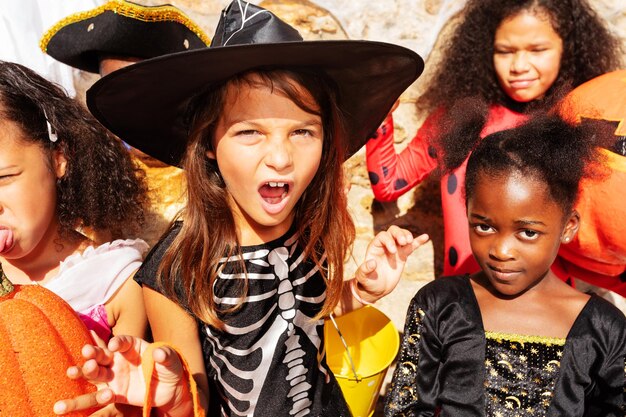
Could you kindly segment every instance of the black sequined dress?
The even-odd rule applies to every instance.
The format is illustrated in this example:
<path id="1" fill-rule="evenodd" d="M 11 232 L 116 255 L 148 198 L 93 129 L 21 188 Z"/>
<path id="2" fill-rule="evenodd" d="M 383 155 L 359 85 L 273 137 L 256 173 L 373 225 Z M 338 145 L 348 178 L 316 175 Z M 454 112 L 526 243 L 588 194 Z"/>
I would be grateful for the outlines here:
<path id="1" fill-rule="evenodd" d="M 479 416 L 500 417 L 557 416 L 561 417 L 624 416 L 625 394 L 626 319 L 618 309 L 599 297 L 592 296 L 575 321 L 566 339 L 514 335 L 487 332 L 483 327 L 479 307 L 468 276 L 454 276 L 435 280 L 419 291 L 409 306 L 400 354 L 385 408 L 385 416 L 449 416 L 460 417 Z"/>

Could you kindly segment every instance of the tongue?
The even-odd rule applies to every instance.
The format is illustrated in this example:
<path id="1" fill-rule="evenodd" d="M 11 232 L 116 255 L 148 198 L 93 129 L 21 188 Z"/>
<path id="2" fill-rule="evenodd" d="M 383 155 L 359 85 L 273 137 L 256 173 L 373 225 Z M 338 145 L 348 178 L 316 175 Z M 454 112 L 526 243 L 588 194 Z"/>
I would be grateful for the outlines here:
<path id="1" fill-rule="evenodd" d="M 271 187 L 268 185 L 263 185 L 259 190 L 261 197 L 267 202 L 273 204 L 280 202 L 285 191 L 285 187 Z"/>
<path id="2" fill-rule="evenodd" d="M 2 253 L 10 249 L 13 243 L 13 234 L 11 230 L 7 229 L 0 229 L 0 253 Z"/>

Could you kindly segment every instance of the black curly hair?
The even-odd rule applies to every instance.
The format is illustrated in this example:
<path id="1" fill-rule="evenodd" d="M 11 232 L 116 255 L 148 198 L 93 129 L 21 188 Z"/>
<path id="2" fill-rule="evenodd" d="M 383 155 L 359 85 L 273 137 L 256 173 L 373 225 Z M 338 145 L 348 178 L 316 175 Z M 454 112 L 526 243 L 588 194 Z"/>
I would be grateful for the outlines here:
<path id="1" fill-rule="evenodd" d="M 436 108 L 449 108 L 458 100 L 465 97 L 477 97 L 489 104 L 495 103 L 519 107 L 519 103 L 514 103 L 499 86 L 493 63 L 494 41 L 495 33 L 501 22 L 523 11 L 546 13 L 556 31 L 563 41 L 563 53 L 558 77 L 543 99 L 532 103 L 532 107 L 553 105 L 561 94 L 597 76 L 620 67 L 622 53 L 620 41 L 607 29 L 605 23 L 585 0 L 469 0 L 463 12 L 463 19 L 453 34 L 443 46 L 442 60 L 418 103 L 419 108 L 431 111 Z"/>
<path id="2" fill-rule="evenodd" d="M 575 125 L 565 121 L 557 115 L 543 114 L 534 117 L 522 125 L 486 136 L 473 151 L 468 162 L 465 180 L 465 197 L 467 202 L 473 195 L 480 174 L 496 177 L 516 172 L 528 177 L 539 179 L 547 184 L 551 198 L 563 209 L 564 215 L 571 211 L 577 199 L 580 181 L 585 176 L 599 177 L 605 174 L 601 164 L 602 156 L 597 147 L 610 135 L 610 130 L 588 125 Z"/>
<path id="3" fill-rule="evenodd" d="M 442 166 L 454 168 L 461 165 L 480 138 L 476 133 L 481 131 L 487 119 L 490 104 L 500 104 L 529 115 L 552 108 L 564 95 L 579 85 L 595 77 L 619 67 L 622 54 L 621 45 L 616 37 L 610 33 L 602 20 L 585 0 L 469 0 L 464 11 L 464 18 L 444 47 L 443 58 L 425 92 L 418 101 L 418 108 L 430 110 L 437 108 L 446 110 L 440 122 L 441 134 L 431 140 L 431 145 L 436 149 Z M 526 103 L 518 103 L 509 98 L 499 84 L 493 63 L 494 41 L 495 33 L 501 22 L 524 11 L 546 14 L 563 42 L 563 52 L 558 77 L 542 99 Z"/>
<path id="4" fill-rule="evenodd" d="M 67 236 L 78 227 L 88 227 L 96 231 L 109 232 L 112 238 L 119 238 L 138 229 L 143 220 L 144 208 L 147 202 L 145 182 L 143 172 L 135 166 L 121 141 L 110 133 L 77 101 L 69 97 L 62 88 L 48 81 L 31 70 L 19 64 L 0 61 L 0 118 L 14 122 L 23 133 L 20 139 L 39 144 L 46 152 L 59 151 L 68 159 L 65 175 L 57 181 L 57 213 L 60 225 L 60 233 Z M 50 123 L 51 129 L 59 137 L 55 143 L 50 140 L 46 120 Z"/>

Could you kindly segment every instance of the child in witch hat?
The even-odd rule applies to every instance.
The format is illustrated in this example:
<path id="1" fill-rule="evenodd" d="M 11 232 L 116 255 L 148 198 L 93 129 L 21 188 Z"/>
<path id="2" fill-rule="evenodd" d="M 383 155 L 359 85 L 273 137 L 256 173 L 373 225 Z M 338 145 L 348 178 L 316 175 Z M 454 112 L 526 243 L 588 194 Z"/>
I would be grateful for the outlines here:
<path id="1" fill-rule="evenodd" d="M 344 416 L 350 413 L 336 381 L 325 362 L 323 317 L 342 314 L 379 300 L 395 288 L 409 255 L 429 239 L 425 235 L 414 238 L 411 233 L 396 226 L 378 234 L 368 246 L 364 262 L 353 277 L 343 277 L 343 265 L 355 235 L 344 192 L 342 162 L 359 149 L 384 118 L 397 98 L 423 71 L 423 61 L 415 52 L 396 45 L 366 41 L 303 41 L 298 32 L 265 9 L 236 0 L 223 12 L 210 48 L 150 59 L 125 68 L 97 82 L 87 93 L 89 109 L 109 129 L 131 145 L 167 163 L 184 167 L 188 183 L 188 203 L 180 218 L 148 256 L 135 279 L 142 284 L 147 311 L 155 341 L 169 343 L 151 345 L 137 338 L 115 337 L 106 348 L 90 346 L 83 351 L 87 360 L 82 369 L 71 369 L 70 374 L 109 385 L 97 394 L 56 403 L 57 414 L 115 401 L 154 406 L 169 416 L 190 415 L 229 415 L 281 416 L 285 415 Z"/>
<path id="2" fill-rule="evenodd" d="M 210 43 L 210 39 L 197 24 L 192 21 L 183 11 L 169 4 L 157 6 L 145 6 L 122 0 L 111 0 L 94 9 L 70 15 L 58 22 L 43 35 L 40 44 L 42 50 L 57 60 L 80 70 L 98 74 L 103 77 L 116 70 L 148 58 L 205 47 Z M 176 214 L 184 205 L 183 193 L 184 185 L 184 175 L 180 169 L 165 164 L 133 148 L 131 153 L 137 163 L 145 172 L 150 191 L 150 206 L 146 212 L 146 226 L 139 236 L 152 246 L 158 240 Z M 99 240 L 107 240 L 108 236 L 93 236 Z"/>

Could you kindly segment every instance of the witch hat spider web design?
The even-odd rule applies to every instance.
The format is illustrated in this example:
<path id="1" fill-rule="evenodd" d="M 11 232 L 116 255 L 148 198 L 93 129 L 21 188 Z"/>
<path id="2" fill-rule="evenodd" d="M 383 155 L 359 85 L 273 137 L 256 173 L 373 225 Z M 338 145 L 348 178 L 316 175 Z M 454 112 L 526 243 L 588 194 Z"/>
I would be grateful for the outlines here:
<path id="1" fill-rule="evenodd" d="M 213 389 L 218 390 L 221 400 L 221 415 L 238 416 L 265 416 L 278 410 L 284 415 L 295 416 L 314 415 L 313 405 L 322 403 L 318 397 L 322 395 L 323 387 L 330 381 L 330 372 L 326 365 L 322 340 L 324 320 L 312 320 L 316 313 L 320 311 L 326 297 L 324 280 L 314 263 L 305 261 L 295 233 L 285 240 L 261 246 L 242 248 L 247 272 L 248 290 L 240 309 L 223 317 L 226 325 L 222 332 L 206 325 L 202 328 L 203 347 L 209 378 L 215 382 Z M 225 309 L 237 304 L 246 274 L 237 271 L 239 258 L 234 256 L 220 260 L 223 267 L 214 287 L 216 303 Z"/>

